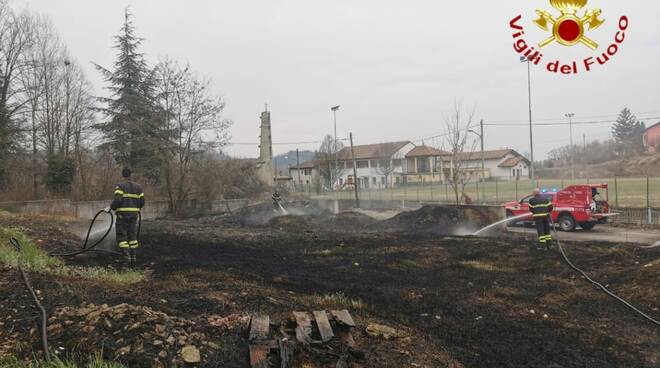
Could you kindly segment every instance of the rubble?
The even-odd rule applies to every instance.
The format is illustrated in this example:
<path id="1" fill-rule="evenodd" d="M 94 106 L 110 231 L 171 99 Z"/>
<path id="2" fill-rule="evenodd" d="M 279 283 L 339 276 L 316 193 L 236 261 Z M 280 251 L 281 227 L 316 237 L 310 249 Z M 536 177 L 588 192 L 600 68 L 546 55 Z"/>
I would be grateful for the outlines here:
<path id="1" fill-rule="evenodd" d="M 65 347 L 69 351 L 75 351 L 83 355 L 92 355 L 102 352 L 110 359 L 118 360 L 131 366 L 182 366 L 186 363 L 193 364 L 201 363 L 205 358 L 217 352 L 218 346 L 212 343 L 208 343 L 205 334 L 197 331 L 197 326 L 194 321 L 173 317 L 146 307 L 124 304 L 112 306 L 104 305 L 84 304 L 80 308 L 70 307 L 63 307 L 56 309 L 48 321 L 49 339 L 53 345 Z M 35 332 L 31 335 L 35 341 L 39 338 Z"/>
<path id="2" fill-rule="evenodd" d="M 388 340 L 398 337 L 398 333 L 395 329 L 388 326 L 374 323 L 370 323 L 366 328 L 366 332 L 368 336 L 376 338 L 382 338 Z"/>

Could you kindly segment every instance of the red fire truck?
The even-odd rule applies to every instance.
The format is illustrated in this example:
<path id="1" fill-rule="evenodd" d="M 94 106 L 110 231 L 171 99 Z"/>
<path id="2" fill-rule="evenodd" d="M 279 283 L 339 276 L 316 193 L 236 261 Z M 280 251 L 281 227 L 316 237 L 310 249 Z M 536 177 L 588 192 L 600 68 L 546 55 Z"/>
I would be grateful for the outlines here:
<path id="1" fill-rule="evenodd" d="M 567 187 L 560 191 L 550 191 L 544 190 L 542 194 L 551 197 L 554 209 L 551 215 L 553 223 L 558 224 L 563 231 L 572 231 L 576 229 L 578 225 L 585 230 L 592 230 L 596 224 L 602 224 L 607 223 L 609 217 L 617 215 L 610 212 L 610 207 L 608 201 L 608 184 L 589 184 L 587 185 L 572 185 Z M 529 223 L 533 221 L 529 208 L 529 201 L 534 195 L 530 195 L 517 202 L 511 202 L 504 204 L 506 211 L 507 217 L 511 217 L 520 216 L 530 212 L 530 216 L 515 220 L 514 223 Z"/>

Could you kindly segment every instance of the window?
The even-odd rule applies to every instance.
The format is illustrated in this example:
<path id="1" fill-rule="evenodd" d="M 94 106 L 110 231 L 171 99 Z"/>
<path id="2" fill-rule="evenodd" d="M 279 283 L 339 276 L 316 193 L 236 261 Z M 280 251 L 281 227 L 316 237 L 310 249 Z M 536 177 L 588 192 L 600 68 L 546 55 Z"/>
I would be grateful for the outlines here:
<path id="1" fill-rule="evenodd" d="M 343 184 L 343 178 L 340 178 L 339 181 L 340 186 L 343 186 L 344 182 Z"/>
<path id="2" fill-rule="evenodd" d="M 386 183 L 386 179 L 383 175 L 383 177 L 381 177 L 381 184 L 385 185 Z"/>
<path id="3" fill-rule="evenodd" d="M 400 177 L 397 176 L 395 179 L 395 183 L 398 184 L 400 184 Z"/>
<path id="4" fill-rule="evenodd" d="M 378 161 L 376 160 L 370 160 L 370 167 L 373 168 L 377 168 L 378 166 Z"/>
<path id="5" fill-rule="evenodd" d="M 427 173 L 431 170 L 429 170 L 428 162 L 428 158 L 424 157 L 420 157 L 422 158 L 417 158 L 417 172 L 420 173 Z"/>
<path id="6" fill-rule="evenodd" d="M 368 168 L 369 166 L 369 161 L 357 161 L 357 168 Z"/>
<path id="7" fill-rule="evenodd" d="M 353 161 L 346 161 L 345 164 L 345 168 L 353 168 Z"/>
<path id="8" fill-rule="evenodd" d="M 308 176 L 312 174 L 312 169 L 304 169 L 304 170 L 303 174 Z"/>
<path id="9" fill-rule="evenodd" d="M 372 177 L 372 184 L 375 185 L 377 184 L 377 179 L 376 177 Z"/>

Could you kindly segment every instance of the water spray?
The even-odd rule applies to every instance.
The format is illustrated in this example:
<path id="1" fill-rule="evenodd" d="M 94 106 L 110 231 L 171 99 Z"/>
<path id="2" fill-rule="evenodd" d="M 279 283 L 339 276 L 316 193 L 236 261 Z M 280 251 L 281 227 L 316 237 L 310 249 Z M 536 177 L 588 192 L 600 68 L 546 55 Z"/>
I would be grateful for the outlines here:
<path id="1" fill-rule="evenodd" d="M 496 227 L 501 224 L 504 223 L 513 222 L 517 220 L 522 219 L 531 215 L 531 213 L 527 213 L 519 215 L 513 217 L 509 217 L 503 220 L 501 220 L 485 227 L 477 231 L 471 235 L 476 236 L 486 231 Z"/>
<path id="2" fill-rule="evenodd" d="M 279 201 L 277 203 L 280 208 L 284 214 L 284 215 L 288 215 L 288 212 L 286 210 Z"/>

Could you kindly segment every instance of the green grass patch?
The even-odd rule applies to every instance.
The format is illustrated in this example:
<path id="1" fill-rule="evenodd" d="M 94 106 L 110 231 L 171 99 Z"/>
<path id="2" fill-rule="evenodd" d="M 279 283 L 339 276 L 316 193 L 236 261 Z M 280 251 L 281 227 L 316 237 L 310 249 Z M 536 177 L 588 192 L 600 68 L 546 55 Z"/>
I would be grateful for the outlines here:
<path id="1" fill-rule="evenodd" d="M 17 229 L 0 227 L 0 262 L 8 265 L 14 268 L 18 267 L 18 262 L 21 255 L 10 243 L 11 237 L 15 238 L 20 242 L 22 251 L 22 265 L 24 270 L 28 272 L 37 272 L 52 267 L 60 266 L 63 264 L 61 260 L 57 258 L 49 256 L 28 237 Z"/>
<path id="2" fill-rule="evenodd" d="M 20 254 L 10 243 L 10 238 L 15 238 L 20 242 L 22 251 L 22 266 L 25 271 L 70 277 L 75 277 L 101 281 L 124 285 L 133 284 L 144 280 L 145 276 L 142 272 L 130 270 L 116 270 L 111 268 L 70 266 L 64 264 L 60 258 L 50 256 L 18 229 L 0 227 L 0 263 L 6 264 L 13 268 L 17 268 Z"/>
<path id="3" fill-rule="evenodd" d="M 0 367 L 5 368 L 127 368 L 123 365 L 115 362 L 104 361 L 98 354 L 97 356 L 90 358 L 86 364 L 80 364 L 76 363 L 71 359 L 64 359 L 54 356 L 49 362 L 42 360 L 33 360 L 30 362 L 25 362 L 18 359 L 16 357 L 0 358 Z"/>

